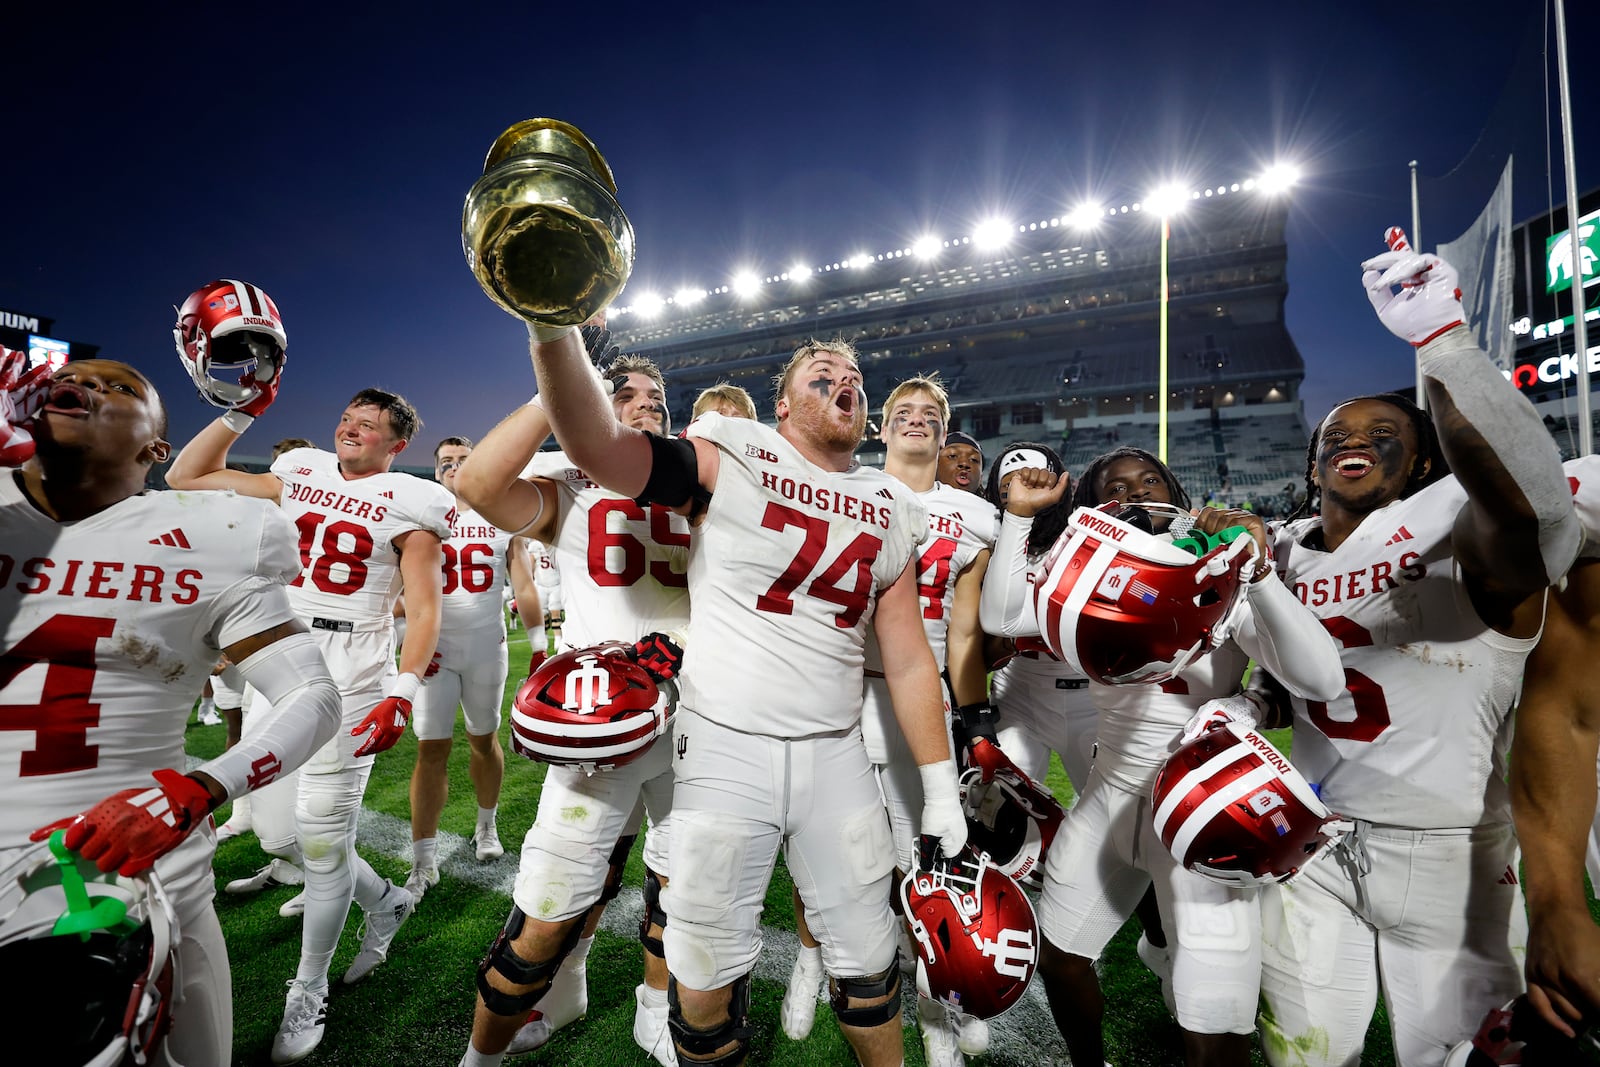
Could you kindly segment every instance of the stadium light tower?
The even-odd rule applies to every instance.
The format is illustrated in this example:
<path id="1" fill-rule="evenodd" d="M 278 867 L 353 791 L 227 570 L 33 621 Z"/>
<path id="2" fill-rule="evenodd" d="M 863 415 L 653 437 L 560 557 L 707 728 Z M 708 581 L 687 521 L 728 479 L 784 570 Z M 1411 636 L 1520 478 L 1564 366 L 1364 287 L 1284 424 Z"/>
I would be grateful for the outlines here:
<path id="1" fill-rule="evenodd" d="M 1160 216 L 1159 326 L 1158 331 L 1158 456 L 1164 464 L 1168 456 L 1168 313 L 1169 307 L 1168 252 L 1171 216 L 1181 210 L 1187 198 L 1182 188 L 1172 183 L 1158 188 L 1146 197 L 1144 206 Z"/>

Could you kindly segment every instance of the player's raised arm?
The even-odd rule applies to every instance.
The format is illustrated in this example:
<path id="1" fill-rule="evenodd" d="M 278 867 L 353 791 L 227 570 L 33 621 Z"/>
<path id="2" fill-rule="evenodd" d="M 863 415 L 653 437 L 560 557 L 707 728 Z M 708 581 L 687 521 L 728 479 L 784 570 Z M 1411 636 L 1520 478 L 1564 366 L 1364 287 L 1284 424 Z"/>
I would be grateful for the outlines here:
<path id="1" fill-rule="evenodd" d="M 631 497 L 649 499 L 675 508 L 687 505 L 698 489 L 713 490 L 718 462 L 716 448 L 705 441 L 666 438 L 627 427 L 615 419 L 602 382 L 596 375 L 580 333 L 576 329 L 530 326 L 530 349 L 541 390 L 535 400 L 548 415 L 559 443 L 574 463 L 600 485 Z"/>
<path id="2" fill-rule="evenodd" d="M 1020 469 L 1012 477 L 1008 485 L 1005 508 L 980 597 L 980 622 L 984 633 L 1008 637 L 1038 635 L 1040 631 L 1033 605 L 1029 578 L 1030 566 L 1027 556 L 1029 535 L 1036 513 L 1062 500 L 1071 486 L 1070 476 L 1064 471 L 1059 476 L 1042 467 Z"/>
<path id="3" fill-rule="evenodd" d="M 1552 602 L 1540 643 L 1527 661 L 1511 759 L 1511 800 L 1524 863 L 1524 883 L 1530 922 L 1527 962 L 1529 1000 L 1547 1020 L 1565 1030 L 1600 1013 L 1600 931 L 1589 912 L 1584 889 L 1585 846 L 1590 837 L 1597 798 L 1595 767 L 1600 745 L 1600 682 L 1592 668 L 1594 651 L 1600 644 L 1600 618 L 1591 617 L 1594 605 L 1600 604 L 1600 566 L 1591 562 L 1574 569 L 1565 591 Z"/>
<path id="4" fill-rule="evenodd" d="M 1393 250 L 1363 262 L 1363 283 L 1379 319 L 1393 333 L 1416 347 L 1430 408 L 1445 457 L 1469 497 L 1454 526 L 1453 547 L 1463 569 L 1476 586 L 1506 608 L 1548 586 L 1567 571 L 1582 539 L 1555 447 L 1532 406 L 1485 357 L 1465 327 L 1456 270 L 1437 256 L 1415 253 L 1391 229 Z"/>

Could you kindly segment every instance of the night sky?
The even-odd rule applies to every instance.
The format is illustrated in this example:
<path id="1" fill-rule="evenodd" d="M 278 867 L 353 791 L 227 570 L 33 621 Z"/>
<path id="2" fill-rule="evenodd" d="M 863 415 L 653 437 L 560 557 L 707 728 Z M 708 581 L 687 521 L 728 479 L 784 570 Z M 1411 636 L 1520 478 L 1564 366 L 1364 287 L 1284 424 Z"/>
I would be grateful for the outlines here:
<path id="1" fill-rule="evenodd" d="M 1536 2 L 1465 4 L 816 4 L 713 7 L 604 5 L 390 6 L 365 17 L 285 6 L 147 5 L 172 13 L 62 16 L 12 13 L 6 33 L 4 231 L 0 305 L 56 319 L 56 335 L 92 343 L 149 373 L 167 396 L 179 445 L 215 413 L 196 399 L 171 346 L 172 305 L 213 276 L 252 280 L 276 298 L 291 340 L 283 394 L 236 451 L 262 455 L 279 436 L 302 435 L 326 446 L 347 397 L 368 384 L 407 393 L 427 421 L 411 464 L 445 434 L 480 435 L 533 389 L 522 325 L 488 302 L 463 262 L 459 240 L 460 205 L 493 139 L 515 120 L 544 114 L 580 125 L 611 161 L 640 255 L 628 293 L 723 285 L 739 266 L 768 272 L 906 245 L 920 233 L 962 234 L 995 212 L 1023 221 L 1063 214 L 1086 196 L 1128 203 L 1167 178 L 1212 185 L 1242 180 L 1282 157 L 1304 169 L 1290 214 L 1288 326 L 1307 362 L 1306 410 L 1313 421 L 1341 396 L 1410 382 L 1409 351 L 1377 324 L 1359 284 L 1359 260 L 1380 250 L 1384 226 L 1410 223 L 1408 160 L 1421 160 L 1423 247 L 1456 236 L 1480 210 L 1507 152 L 1518 153 L 1516 220 L 1546 208 L 1544 15 Z M 1600 3 L 1568 0 L 1580 186 L 1600 185 Z M 1551 104 L 1550 189 L 1563 200 L 1559 119 Z M 1554 99 L 1553 29 L 1547 74 Z"/>

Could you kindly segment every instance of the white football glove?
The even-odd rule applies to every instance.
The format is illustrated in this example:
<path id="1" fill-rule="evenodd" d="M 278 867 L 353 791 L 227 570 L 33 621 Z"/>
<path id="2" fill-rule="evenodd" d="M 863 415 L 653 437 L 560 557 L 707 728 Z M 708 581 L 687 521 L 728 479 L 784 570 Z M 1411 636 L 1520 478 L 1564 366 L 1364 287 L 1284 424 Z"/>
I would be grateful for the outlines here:
<path id="1" fill-rule="evenodd" d="M 1215 726 L 1220 726 L 1228 722 L 1237 722 L 1254 731 L 1261 719 L 1261 710 L 1255 702 L 1243 694 L 1233 696 L 1205 701 L 1184 728 L 1180 743 L 1188 743 Z"/>
<path id="2" fill-rule="evenodd" d="M 1395 249 L 1364 261 L 1362 280 L 1371 302 L 1381 321 L 1392 333 L 1415 346 L 1420 346 L 1447 330 L 1464 322 L 1457 270 L 1437 255 L 1418 253 L 1405 246 L 1402 234 Z"/>
<path id="3" fill-rule="evenodd" d="M 48 398 L 53 371 L 47 362 L 32 368 L 27 352 L 0 347 L 0 466 L 10 467 L 23 465 L 34 453 L 34 440 L 29 428 L 33 417 Z"/>
<path id="4" fill-rule="evenodd" d="M 968 828 L 958 794 L 958 774 L 954 760 L 947 759 L 940 762 L 918 766 L 923 785 L 924 799 L 920 831 L 922 835 L 938 838 L 943 856 L 953 857 L 960 853 L 968 838 Z"/>

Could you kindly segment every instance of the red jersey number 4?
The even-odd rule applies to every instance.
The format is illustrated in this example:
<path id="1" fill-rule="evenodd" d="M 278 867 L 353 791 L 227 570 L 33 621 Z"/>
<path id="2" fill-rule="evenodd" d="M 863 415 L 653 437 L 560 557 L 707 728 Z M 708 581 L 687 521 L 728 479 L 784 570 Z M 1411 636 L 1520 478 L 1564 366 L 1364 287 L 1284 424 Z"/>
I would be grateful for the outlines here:
<path id="1" fill-rule="evenodd" d="M 100 639 L 110 637 L 115 627 L 114 619 L 58 614 L 45 621 L 0 656 L 0 692 L 4 692 L 22 672 L 43 663 L 46 667 L 38 703 L 21 704 L 0 703 L 0 731 L 34 731 L 34 746 L 21 751 L 19 773 L 22 778 L 94 769 L 98 761 L 98 746 L 87 744 L 87 730 L 100 724 L 100 705 L 90 700 L 97 668 L 96 645 Z"/>

